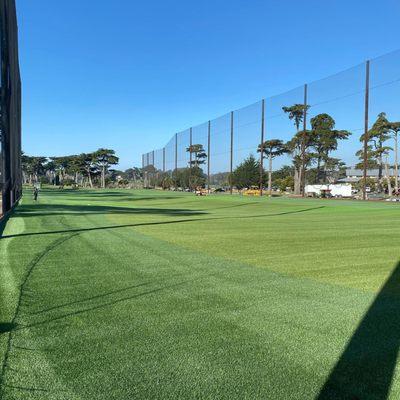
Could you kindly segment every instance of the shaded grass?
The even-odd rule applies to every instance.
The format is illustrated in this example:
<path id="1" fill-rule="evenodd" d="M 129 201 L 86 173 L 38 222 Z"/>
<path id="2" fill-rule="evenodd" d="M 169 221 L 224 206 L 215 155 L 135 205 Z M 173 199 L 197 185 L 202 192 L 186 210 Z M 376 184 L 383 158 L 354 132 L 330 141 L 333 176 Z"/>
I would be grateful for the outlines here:
<path id="1" fill-rule="evenodd" d="M 187 194 L 144 191 L 50 191 L 43 192 L 38 204 L 32 204 L 27 196 L 8 223 L 0 243 L 5 262 L 0 271 L 1 299 L 0 322 L 14 325 L 0 335 L 0 356 L 7 355 L 2 386 L 4 399 L 169 399 L 173 398 L 230 399 L 309 399 L 318 397 L 328 381 L 331 398 L 383 399 L 382 386 L 359 383 L 348 374 L 349 359 L 345 360 L 346 367 L 338 367 L 347 346 L 384 283 L 398 261 L 398 208 L 392 204 L 283 199 L 250 199 L 226 196 L 195 198 Z M 395 337 L 388 345 L 372 338 L 382 329 L 393 328 L 393 308 L 382 306 L 371 321 L 379 321 L 366 343 L 375 350 L 365 356 L 371 371 L 363 375 L 371 379 L 375 370 L 390 371 L 389 358 L 394 376 L 388 378 L 392 399 L 399 398 L 400 389 L 393 358 L 397 345 Z M 397 302 L 397 288 L 388 296 Z M 35 260 L 39 259 L 26 280 L 27 273 Z"/>

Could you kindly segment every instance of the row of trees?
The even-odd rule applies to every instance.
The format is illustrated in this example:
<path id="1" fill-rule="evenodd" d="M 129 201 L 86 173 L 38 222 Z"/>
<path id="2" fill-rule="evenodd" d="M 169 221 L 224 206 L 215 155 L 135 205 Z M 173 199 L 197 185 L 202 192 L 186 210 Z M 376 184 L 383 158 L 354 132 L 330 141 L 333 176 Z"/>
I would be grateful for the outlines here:
<path id="1" fill-rule="evenodd" d="M 302 104 L 296 104 L 282 108 L 297 130 L 290 141 L 284 142 L 279 139 L 270 139 L 259 145 L 257 151 L 262 154 L 263 167 L 254 156 L 249 157 L 234 170 L 232 176 L 226 174 L 216 174 L 211 176 L 211 182 L 214 176 L 220 175 L 220 183 L 231 184 L 240 188 L 260 185 L 260 174 L 264 174 L 265 159 L 267 163 L 268 181 L 263 180 L 263 185 L 268 185 L 268 190 L 272 192 L 273 178 L 273 160 L 283 155 L 289 155 L 292 160 L 292 165 L 284 167 L 281 171 L 285 171 L 288 175 L 279 178 L 279 185 L 286 185 L 293 188 L 294 193 L 298 195 L 303 194 L 306 183 L 314 184 L 331 183 L 340 178 L 345 176 L 345 164 L 341 159 L 333 157 L 332 153 L 338 149 L 340 141 L 346 140 L 352 135 L 349 131 L 335 129 L 336 123 L 332 116 L 326 113 L 321 113 L 310 119 L 310 129 L 301 129 L 309 107 Z M 391 194 L 391 184 L 389 159 L 390 153 L 394 151 L 394 188 L 398 192 L 398 138 L 400 131 L 400 122 L 390 122 L 385 113 L 381 113 L 367 134 L 360 137 L 361 143 L 366 139 L 368 144 L 366 157 L 368 168 L 378 169 L 379 173 L 377 188 L 382 191 L 384 184 L 382 180 L 386 179 L 385 185 Z M 154 184 L 166 188 L 173 186 L 179 186 L 193 189 L 206 183 L 206 177 L 201 167 L 208 160 L 202 144 L 193 144 L 186 149 L 190 159 L 186 168 L 180 168 L 169 174 L 157 172 L 157 178 Z M 360 158 L 360 162 L 356 167 L 362 169 L 364 164 L 364 148 L 355 154 Z M 387 145 L 387 141 L 394 139 L 394 148 Z M 154 166 L 150 166 L 153 170 L 148 172 L 156 172 Z"/>
<path id="2" fill-rule="evenodd" d="M 392 190 L 390 175 L 390 167 L 389 158 L 391 153 L 394 152 L 394 188 L 397 193 L 399 189 L 398 170 L 398 139 L 400 132 L 400 122 L 393 122 L 389 121 L 385 113 L 381 112 L 376 121 L 368 132 L 366 138 L 364 133 L 359 140 L 363 141 L 366 139 L 368 144 L 366 154 L 363 149 L 357 152 L 361 162 L 358 164 L 358 168 L 362 168 L 365 158 L 368 169 L 378 169 L 377 191 L 382 191 L 383 183 L 383 178 L 387 181 L 388 189 L 390 194 Z M 387 145 L 387 142 L 393 139 L 394 143 L 394 147 Z"/>
<path id="3" fill-rule="evenodd" d="M 169 189 L 173 187 L 187 188 L 194 190 L 199 187 L 204 187 L 207 181 L 207 177 L 202 170 L 201 166 L 206 163 L 207 155 L 202 144 L 193 144 L 186 148 L 189 159 L 187 167 L 174 169 L 171 173 L 159 171 L 152 165 L 145 166 L 143 170 L 144 174 L 145 186 L 150 187 L 161 187 L 164 189 Z"/>
<path id="4" fill-rule="evenodd" d="M 268 187 L 269 191 L 273 189 L 271 187 L 278 188 L 282 191 L 290 190 L 294 192 L 295 182 L 294 178 L 295 174 L 295 169 L 293 165 L 284 165 L 279 169 L 272 172 L 270 168 L 267 172 L 260 167 L 260 160 L 252 155 L 251 154 L 233 171 L 232 178 L 232 185 L 239 189 L 254 187 L 258 187 L 261 180 L 264 187 Z M 305 181 L 310 184 L 315 184 L 319 178 L 319 170 L 315 167 L 313 168 L 308 168 L 305 173 Z M 342 166 L 329 176 L 332 181 L 345 177 L 345 166 Z"/>
<path id="5" fill-rule="evenodd" d="M 336 150 L 340 141 L 348 139 L 351 134 L 348 130 L 335 130 L 335 121 L 329 114 L 323 113 L 317 115 L 310 120 L 311 129 L 301 130 L 300 128 L 309 107 L 302 104 L 296 104 L 289 107 L 283 107 L 283 111 L 288 114 L 289 119 L 294 121 L 296 132 L 292 139 L 285 143 L 277 138 L 266 141 L 258 147 L 258 152 L 262 152 L 269 161 L 268 174 L 268 190 L 272 191 L 272 164 L 274 159 L 284 154 L 290 154 L 292 158 L 294 187 L 294 194 L 303 194 L 307 175 L 309 183 L 316 184 L 334 181 L 343 172 L 345 164 L 339 159 L 330 155 Z M 399 188 L 398 179 L 398 137 L 400 133 L 400 122 L 390 122 L 385 113 L 380 113 L 372 127 L 368 132 L 360 137 L 361 142 L 368 141 L 367 153 L 365 158 L 364 148 L 355 153 L 360 159 L 360 163 L 355 167 L 362 169 L 366 157 L 368 169 L 378 169 L 378 192 L 383 190 L 383 174 L 386 181 L 388 192 L 392 194 L 389 159 L 390 153 L 394 151 L 394 188 L 397 193 Z M 394 148 L 386 145 L 386 141 L 394 139 Z"/>
<path id="6" fill-rule="evenodd" d="M 313 173 L 307 175 L 312 178 L 312 183 L 323 183 L 329 176 L 337 175 L 344 164 L 338 159 L 330 156 L 331 152 L 337 149 L 339 141 L 346 139 L 350 136 L 350 132 L 343 130 L 335 130 L 335 120 L 328 114 L 320 114 L 311 119 L 311 130 L 300 130 L 307 108 L 300 103 L 289 107 L 283 107 L 283 110 L 294 123 L 297 132 L 290 141 L 286 143 L 279 139 L 273 139 L 266 141 L 258 146 L 258 152 L 263 154 L 263 160 L 268 159 L 268 189 L 272 192 L 272 182 L 273 160 L 284 154 L 291 154 L 293 166 L 290 170 L 292 175 L 295 194 L 301 194 L 304 190 L 307 170 L 314 164 Z M 164 187 L 176 186 L 194 188 L 205 184 L 206 178 L 201 168 L 208 158 L 202 144 L 193 144 L 186 149 L 190 157 L 187 168 L 176 169 L 171 175 L 157 173 L 158 181 L 154 183 Z M 254 156 L 250 156 L 234 170 L 232 175 L 226 183 L 231 183 L 238 188 L 258 186 L 260 182 L 260 173 L 266 174 Z"/>
<path id="7" fill-rule="evenodd" d="M 340 159 L 331 157 L 331 153 L 338 148 L 339 141 L 347 139 L 351 134 L 349 131 L 335 129 L 336 122 L 329 114 L 323 113 L 317 115 L 310 120 L 311 129 L 300 129 L 309 106 L 302 104 L 297 104 L 287 107 L 283 107 L 283 111 L 288 115 L 289 119 L 293 121 L 296 128 L 296 132 L 291 140 L 286 143 L 279 139 L 273 139 L 263 142 L 258 148 L 258 152 L 262 152 L 269 161 L 268 172 L 268 190 L 272 191 L 272 180 L 273 160 L 278 157 L 284 154 L 288 154 L 292 156 L 294 188 L 294 193 L 298 195 L 303 194 L 306 182 L 306 173 L 308 169 L 314 165 L 315 172 L 312 183 L 321 183 L 325 182 L 333 175 L 338 173 L 340 169 L 344 164 Z"/>
<path id="8" fill-rule="evenodd" d="M 101 148 L 94 152 L 75 155 L 56 157 L 30 156 L 22 153 L 22 166 L 25 183 L 32 184 L 41 180 L 46 180 L 50 183 L 63 185 L 69 183 L 77 185 L 94 187 L 96 185 L 106 188 L 106 178 L 113 179 L 120 171 L 109 169 L 114 165 L 118 164 L 119 159 L 116 155 L 114 150 Z M 141 171 L 138 169 L 126 170 L 124 175 L 133 175 L 133 177 L 141 178 Z"/>

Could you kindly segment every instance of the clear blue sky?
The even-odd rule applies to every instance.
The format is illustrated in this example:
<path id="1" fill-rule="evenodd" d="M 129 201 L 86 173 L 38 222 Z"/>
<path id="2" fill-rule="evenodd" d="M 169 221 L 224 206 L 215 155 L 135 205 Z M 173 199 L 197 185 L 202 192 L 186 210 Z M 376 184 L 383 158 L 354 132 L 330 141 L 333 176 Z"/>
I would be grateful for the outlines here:
<path id="1" fill-rule="evenodd" d="M 141 153 L 163 146 L 173 133 L 266 97 L 327 75 L 400 47 L 399 36 L 400 1 L 396 0 L 336 0 L 332 1 L 312 0 L 290 0 L 160 1 L 114 0 L 17 0 L 19 19 L 21 68 L 23 83 L 23 148 L 28 154 L 49 156 L 85 152 L 106 146 L 115 149 L 121 158 L 120 168 L 141 164 Z"/>

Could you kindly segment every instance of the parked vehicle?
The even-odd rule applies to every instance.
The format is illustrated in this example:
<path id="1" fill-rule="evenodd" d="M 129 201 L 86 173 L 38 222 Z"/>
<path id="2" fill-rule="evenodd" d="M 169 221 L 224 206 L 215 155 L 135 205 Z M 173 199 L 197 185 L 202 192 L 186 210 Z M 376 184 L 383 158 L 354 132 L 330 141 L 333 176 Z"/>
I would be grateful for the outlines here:
<path id="1" fill-rule="evenodd" d="M 348 198 L 352 197 L 352 188 L 351 184 L 326 184 L 322 185 L 306 185 L 305 192 L 307 196 L 312 196 L 312 195 L 324 197 L 338 197 L 336 198 L 348 197 Z"/>

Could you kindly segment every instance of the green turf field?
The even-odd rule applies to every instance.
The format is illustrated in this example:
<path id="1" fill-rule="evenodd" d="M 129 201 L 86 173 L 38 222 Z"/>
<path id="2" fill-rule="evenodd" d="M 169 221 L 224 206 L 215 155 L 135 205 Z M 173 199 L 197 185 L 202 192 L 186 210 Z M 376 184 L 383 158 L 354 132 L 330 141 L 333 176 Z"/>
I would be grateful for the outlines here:
<path id="1" fill-rule="evenodd" d="M 35 205 L 28 193 L 5 227 L 0 242 L 0 355 L 2 399 L 348 399 L 400 399 L 400 379 L 397 358 L 400 341 L 400 265 L 400 208 L 398 204 L 298 199 L 262 199 L 223 195 L 206 197 L 158 191 L 68 191 L 46 190 Z"/>

